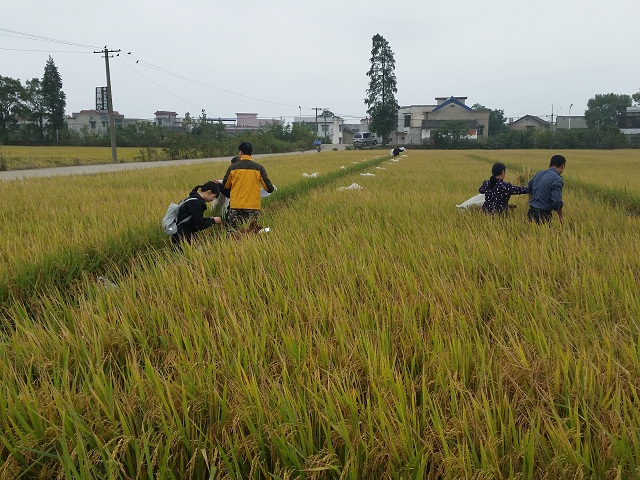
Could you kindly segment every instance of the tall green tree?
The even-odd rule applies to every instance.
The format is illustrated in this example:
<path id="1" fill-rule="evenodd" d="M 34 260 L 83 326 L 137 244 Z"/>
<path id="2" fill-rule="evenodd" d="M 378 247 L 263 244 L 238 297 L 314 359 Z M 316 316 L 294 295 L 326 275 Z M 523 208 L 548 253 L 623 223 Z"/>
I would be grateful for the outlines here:
<path id="1" fill-rule="evenodd" d="M 456 120 L 458 121 L 449 121 L 435 131 L 433 137 L 433 144 L 443 148 L 455 148 L 461 146 L 465 141 L 468 134 L 468 127 L 465 121 Z"/>
<path id="2" fill-rule="evenodd" d="M 480 110 L 489 111 L 489 116 L 488 135 L 491 136 L 506 132 L 508 128 L 506 124 L 507 120 L 504 115 L 504 111 L 500 109 L 490 109 L 480 104 L 477 103 L 472 106 L 472 110 Z"/>
<path id="3" fill-rule="evenodd" d="M 372 46 L 370 62 L 371 66 L 367 74 L 369 81 L 365 103 L 368 107 L 367 112 L 371 118 L 369 129 L 382 138 L 382 144 L 386 145 L 386 139 L 397 127 L 398 120 L 397 115 L 399 107 L 395 97 L 397 90 L 397 83 L 395 73 L 395 59 L 388 42 L 381 35 L 377 34 L 372 38 Z"/>
<path id="4" fill-rule="evenodd" d="M 640 106 L 640 91 L 638 91 L 638 92 L 632 95 L 632 98 L 635 103 Z"/>
<path id="5" fill-rule="evenodd" d="M 32 80 L 27 80 L 25 84 L 25 106 L 27 111 L 27 115 L 34 124 L 31 130 L 39 140 L 40 139 L 44 138 L 45 133 L 44 129 L 45 121 L 45 107 L 42 92 L 42 85 L 41 80 L 37 78 L 33 78 Z"/>
<path id="6" fill-rule="evenodd" d="M 596 94 L 595 97 L 590 99 L 587 104 L 587 109 L 585 112 L 585 117 L 589 128 L 608 129 L 618 129 L 618 118 L 626 112 L 626 108 L 632 105 L 632 100 L 631 96 L 624 94 L 619 95 L 612 93 L 607 94 Z"/>
<path id="7" fill-rule="evenodd" d="M 61 130 L 64 125 L 64 116 L 66 104 L 66 96 L 62 89 L 62 80 L 57 68 L 51 56 L 49 57 L 45 67 L 41 88 L 44 111 L 44 117 L 46 120 L 46 125 L 45 129 L 50 139 L 55 139 L 57 131 Z"/>
<path id="8" fill-rule="evenodd" d="M 489 131 L 488 135 L 490 136 L 506 132 L 508 129 L 507 123 L 506 125 L 507 120 L 504 115 L 504 111 L 501 109 L 491 109 L 489 116 Z"/>
<path id="9" fill-rule="evenodd" d="M 0 76 L 0 143 L 6 144 L 9 140 L 11 132 L 17 128 L 18 122 L 18 117 L 24 110 L 24 89 L 19 79 L 12 79 L 14 78 Z"/>

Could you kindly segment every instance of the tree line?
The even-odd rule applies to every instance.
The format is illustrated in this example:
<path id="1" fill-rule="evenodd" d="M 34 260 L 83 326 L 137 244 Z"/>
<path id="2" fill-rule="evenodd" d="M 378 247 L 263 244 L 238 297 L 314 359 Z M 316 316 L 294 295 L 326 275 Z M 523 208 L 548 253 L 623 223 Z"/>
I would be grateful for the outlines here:
<path id="1" fill-rule="evenodd" d="M 53 60 L 50 56 L 45 65 L 43 77 L 26 80 L 24 86 L 20 80 L 0 75 L 0 144 L 12 143 L 54 141 L 66 133 L 65 118 L 66 96 L 62 89 L 62 79 Z"/>
<path id="2" fill-rule="evenodd" d="M 236 155 L 238 141 L 237 134 L 230 134 L 226 131 L 224 123 L 210 120 L 203 109 L 199 117 L 193 118 L 188 111 L 183 120 L 181 128 L 177 130 L 144 122 L 116 128 L 116 145 L 123 147 L 140 147 L 140 160 L 146 161 L 167 158 L 172 159 L 203 158 Z M 241 132 L 243 140 L 252 143 L 256 152 L 265 153 L 280 153 L 310 149 L 315 138 L 313 130 L 306 125 L 288 124 L 273 122 L 259 129 L 245 130 Z M 93 146 L 110 146 L 110 134 L 106 131 L 97 132 L 84 128 L 80 133 L 71 131 L 64 140 L 66 145 Z"/>
<path id="3" fill-rule="evenodd" d="M 65 120 L 66 95 L 62 89 L 62 79 L 53 60 L 50 56 L 44 68 L 43 77 L 27 80 L 24 84 L 18 79 L 0 76 L 0 144 L 47 145 L 110 146 L 110 136 L 108 132 L 95 132 L 86 127 L 79 132 L 68 129 Z M 182 128 L 178 131 L 144 122 L 116 127 L 116 145 L 121 146 L 140 147 L 142 160 L 165 158 L 191 158 L 233 155 L 237 150 L 237 139 L 226 132 L 224 124 L 211 122 L 203 110 L 200 117 L 193 119 L 188 112 L 184 119 Z M 261 129 L 243 132 L 243 139 L 251 142 L 260 153 L 280 153 L 298 149 L 303 150 L 310 149 L 316 134 L 307 126 L 273 123 Z"/>
<path id="4" fill-rule="evenodd" d="M 443 148 L 619 148 L 634 146 L 619 130 L 619 123 L 629 106 L 640 105 L 640 91 L 632 95 L 608 93 L 596 95 L 588 101 L 585 117 L 588 130 L 554 131 L 509 131 L 503 109 L 489 109 L 476 103 L 472 108 L 489 110 L 488 137 L 481 142 L 468 140 L 464 122 L 448 121 L 424 142 L 429 146 Z M 65 124 L 66 95 L 62 89 L 62 80 L 53 59 L 48 57 L 42 78 L 34 78 L 22 84 L 20 80 L 0 75 L 0 144 L 110 145 L 108 134 L 89 131 L 88 127 L 80 132 L 70 131 Z M 222 124 L 211 124 L 203 111 L 200 118 L 194 120 L 186 113 L 182 131 L 173 131 L 161 126 L 143 123 L 116 128 L 116 144 L 122 146 L 135 146 L 145 148 L 162 148 L 168 157 L 210 156 L 220 152 L 233 152 L 234 139 L 229 137 Z M 394 56 L 389 44 L 381 35 L 377 34 L 372 38 L 371 67 L 367 73 L 369 84 L 364 101 L 371 119 L 370 129 L 385 141 L 397 127 L 399 105 L 394 97 L 397 92 Z M 270 153 L 309 148 L 316 135 L 309 127 L 298 125 L 273 124 L 268 127 L 251 133 L 253 144 L 263 152 Z"/>

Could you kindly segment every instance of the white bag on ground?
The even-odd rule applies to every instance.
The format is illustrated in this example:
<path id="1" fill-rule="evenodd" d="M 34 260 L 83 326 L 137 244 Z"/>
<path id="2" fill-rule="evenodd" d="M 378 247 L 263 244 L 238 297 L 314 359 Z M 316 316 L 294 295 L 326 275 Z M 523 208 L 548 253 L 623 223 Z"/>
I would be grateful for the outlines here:
<path id="1" fill-rule="evenodd" d="M 357 190 L 362 189 L 364 188 L 356 183 L 352 183 L 350 186 L 346 187 L 340 187 L 339 186 L 338 191 L 349 190 Z"/>
<path id="2" fill-rule="evenodd" d="M 485 201 L 485 194 L 479 194 L 473 197 L 472 197 L 461 204 L 456 206 L 460 209 L 475 208 L 481 208 Z"/>

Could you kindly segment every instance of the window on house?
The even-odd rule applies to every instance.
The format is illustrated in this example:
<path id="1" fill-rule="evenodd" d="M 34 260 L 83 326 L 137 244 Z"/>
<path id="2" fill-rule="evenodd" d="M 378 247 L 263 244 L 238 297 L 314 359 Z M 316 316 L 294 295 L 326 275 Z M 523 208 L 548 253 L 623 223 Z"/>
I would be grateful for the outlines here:
<path id="1" fill-rule="evenodd" d="M 158 126 L 162 126 L 162 119 L 157 119 L 157 124 Z"/>
<path id="2" fill-rule="evenodd" d="M 404 127 L 410 127 L 411 123 L 411 115 L 409 114 L 405 114 L 404 117 Z"/>
<path id="3" fill-rule="evenodd" d="M 105 128 L 107 127 L 107 123 L 106 121 L 102 121 L 102 127 Z"/>
<path id="4" fill-rule="evenodd" d="M 92 130 L 96 129 L 96 121 L 90 121 L 90 127 Z"/>
<path id="5" fill-rule="evenodd" d="M 483 127 L 479 127 L 478 129 L 477 127 L 477 134 L 478 136 L 482 136 L 483 134 Z"/>

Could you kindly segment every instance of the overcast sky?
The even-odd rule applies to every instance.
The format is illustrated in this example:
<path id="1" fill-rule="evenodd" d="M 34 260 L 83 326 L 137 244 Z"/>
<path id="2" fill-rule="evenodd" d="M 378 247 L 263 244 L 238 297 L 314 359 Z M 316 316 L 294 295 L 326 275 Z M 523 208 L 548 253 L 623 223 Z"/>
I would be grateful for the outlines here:
<path id="1" fill-rule="evenodd" d="M 378 33 L 388 41 L 396 60 L 397 98 L 399 105 L 433 104 L 435 96 L 466 96 L 468 106 L 478 103 L 493 109 L 503 109 L 506 118 L 531 114 L 545 118 L 561 114 L 582 115 L 590 98 L 599 93 L 633 94 L 640 90 L 640 62 L 638 58 L 638 0 L 538 0 L 534 2 L 507 0 L 421 0 L 369 1 L 248 0 L 113 0 L 106 2 L 63 0 L 58 2 L 2 0 L 0 20 L 0 75 L 25 80 L 42 76 L 50 54 L 62 78 L 68 113 L 95 108 L 95 87 L 106 85 L 105 63 L 100 54 L 91 53 L 102 48 L 121 49 L 120 56 L 110 60 L 114 110 L 131 118 L 151 118 L 157 109 L 198 116 L 203 108 L 209 117 L 235 117 L 236 112 L 255 113 L 264 118 L 314 115 L 314 107 L 326 108 L 350 121 L 364 117 L 372 37 Z M 44 37 L 44 41 L 32 40 L 33 36 Z"/>

